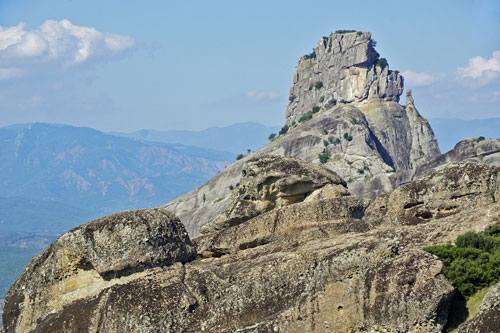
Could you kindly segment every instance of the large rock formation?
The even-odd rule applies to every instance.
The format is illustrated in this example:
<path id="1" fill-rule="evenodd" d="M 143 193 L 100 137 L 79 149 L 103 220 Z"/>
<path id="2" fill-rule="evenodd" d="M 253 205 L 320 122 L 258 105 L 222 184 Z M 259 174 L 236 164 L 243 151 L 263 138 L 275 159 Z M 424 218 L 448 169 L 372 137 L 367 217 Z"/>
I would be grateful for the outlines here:
<path id="1" fill-rule="evenodd" d="M 3 316 L 5 332 L 27 332 L 35 330 L 51 331 L 38 323 L 60 317 L 57 314 L 96 297 L 102 290 L 125 282 L 131 274 L 144 271 L 150 268 L 167 266 L 179 262 L 192 261 L 197 255 L 180 220 L 172 214 L 159 209 L 147 209 L 118 213 L 87 223 L 64 234 L 30 262 L 21 276 L 9 290 Z M 78 325 L 87 325 L 87 323 L 71 322 L 73 331 L 77 332 Z"/>
<path id="2" fill-rule="evenodd" d="M 267 146 L 232 164 L 206 184 L 164 206 L 179 216 L 191 235 L 198 235 L 201 227 L 230 207 L 231 188 L 237 184 L 243 164 L 250 159 L 267 155 L 290 156 L 314 163 L 320 163 L 318 155 L 330 156 L 324 165 L 345 179 L 350 190 L 360 197 L 372 199 L 393 189 L 403 183 L 410 181 L 416 169 L 425 162 L 440 154 L 436 139 L 428 123 L 417 111 L 410 91 L 407 92 L 406 108 L 397 103 L 403 90 L 403 79 L 397 71 L 391 71 L 388 65 L 380 60 L 369 32 L 334 33 L 321 40 L 313 53 L 300 59 L 290 92 L 290 101 L 286 113 L 287 133 L 279 137 Z"/>
<path id="3" fill-rule="evenodd" d="M 176 219 L 157 210 L 134 213 L 127 212 L 96 221 L 67 233 L 31 262 L 7 295 L 3 332 L 31 331 L 42 332 L 155 332 L 159 331 L 218 332 L 441 332 L 446 324 L 454 289 L 441 272 L 442 264 L 436 257 L 420 250 L 423 246 L 452 241 L 458 232 L 483 229 L 500 220 L 500 168 L 473 163 L 447 167 L 378 199 L 370 204 L 350 195 L 328 196 L 337 185 L 328 182 L 321 188 L 315 190 L 301 202 L 289 203 L 252 217 L 253 213 L 240 224 L 223 226 L 218 230 L 194 239 L 199 255 L 195 261 L 189 240 Z M 101 275 L 97 270 L 99 263 L 86 253 L 109 253 L 108 266 L 115 267 L 113 262 L 120 261 L 119 248 L 136 254 L 126 260 L 137 269 L 121 274 Z M 126 238 L 117 244 L 95 241 L 103 231 L 106 236 L 123 235 L 129 219 L 134 220 L 137 227 L 145 225 L 133 241 Z M 149 251 L 129 248 L 146 241 L 145 237 L 158 246 L 152 247 L 167 259 L 163 266 L 161 257 L 137 266 L 139 255 Z M 496 294 L 488 298 L 474 322 L 480 329 L 496 312 Z M 150 218 L 166 221 L 161 231 L 148 222 Z M 328 170 L 317 170 L 328 179 L 339 179 Z M 69 241 L 83 238 L 87 239 L 79 246 Z M 275 157 L 260 160 L 280 165 Z M 180 237 L 163 236 L 166 230 L 170 230 Z M 236 196 L 233 201 L 245 201 L 245 197 Z M 83 266 L 73 262 L 93 262 Z M 282 164 L 292 163 L 290 159 L 283 159 Z M 450 209 L 451 202 L 458 206 Z M 109 245 L 117 250 L 109 251 Z"/>
<path id="4" fill-rule="evenodd" d="M 235 162 L 201 187 L 158 209 L 122 213 L 91 222 L 65 234 L 33 260 L 7 294 L 2 332 L 30 331 L 43 332 L 153 332 L 162 331 L 219 332 L 442 332 L 446 324 L 455 290 L 442 273 L 442 263 L 434 256 L 422 251 L 423 246 L 453 242 L 458 234 L 472 230 L 481 231 L 500 220 L 500 168 L 485 163 L 496 164 L 498 151 L 497 141 L 465 141 L 441 157 L 432 130 L 416 109 L 409 91 L 405 107 L 398 104 L 402 89 L 402 77 L 379 59 L 369 33 L 351 32 L 332 35 L 321 40 L 314 52 L 299 61 L 287 111 L 288 132 L 261 149 Z M 479 314 L 462 328 L 467 332 L 493 327 L 498 314 L 496 289 L 492 289 Z M 178 218 L 165 210 L 173 210 L 181 219 L 191 235 L 197 235 L 204 224 L 204 234 L 191 242 Z M 479 163 L 449 164 L 463 159 Z"/>
<path id="5" fill-rule="evenodd" d="M 290 127 L 294 121 L 298 122 L 300 117 L 315 106 L 328 107 L 333 99 L 348 103 L 365 101 L 371 99 L 398 102 L 403 90 L 403 77 L 396 71 L 389 70 L 388 64 L 379 60 L 379 55 L 374 48 L 375 43 L 368 32 L 333 33 L 328 37 L 323 37 L 311 54 L 301 57 L 296 67 L 297 69 L 289 95 L 290 103 L 287 108 L 286 117 L 286 122 Z"/>

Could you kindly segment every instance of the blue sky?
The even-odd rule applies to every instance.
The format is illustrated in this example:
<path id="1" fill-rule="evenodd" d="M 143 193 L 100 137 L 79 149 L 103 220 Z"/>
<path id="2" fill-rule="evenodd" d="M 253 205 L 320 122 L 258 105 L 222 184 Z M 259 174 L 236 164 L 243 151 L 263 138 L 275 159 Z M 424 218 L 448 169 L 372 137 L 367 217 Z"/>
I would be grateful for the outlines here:
<path id="1" fill-rule="evenodd" d="M 143 1 L 0 0 L 0 126 L 24 122 L 44 121 L 92 127 L 103 130 L 130 131 L 144 128 L 159 129 L 201 129 L 216 125 L 222 126 L 245 121 L 254 121 L 269 125 L 283 124 L 288 93 L 297 60 L 315 46 L 321 37 L 339 29 L 353 29 L 372 32 L 379 53 L 388 59 L 391 69 L 401 71 L 405 76 L 405 88 L 412 89 L 417 107 L 425 117 L 479 118 L 500 117 L 500 4 L 499 0 L 387 1 L 214 1 L 190 1 L 178 2 L 149 0 Z"/>

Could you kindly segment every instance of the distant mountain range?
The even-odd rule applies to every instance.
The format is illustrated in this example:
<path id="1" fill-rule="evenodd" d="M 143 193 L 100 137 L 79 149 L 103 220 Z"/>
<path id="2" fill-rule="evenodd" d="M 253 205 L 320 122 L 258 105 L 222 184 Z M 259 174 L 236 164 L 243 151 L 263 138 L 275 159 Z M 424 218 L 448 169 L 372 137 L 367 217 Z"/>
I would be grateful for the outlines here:
<path id="1" fill-rule="evenodd" d="M 500 118 L 477 119 L 471 120 L 440 118 L 428 118 L 429 122 L 438 140 L 440 148 L 443 153 L 450 150 L 460 141 L 467 138 L 484 136 L 486 138 L 500 138 Z"/>
<path id="2" fill-rule="evenodd" d="M 176 143 L 204 148 L 230 152 L 236 155 L 242 153 L 246 153 L 247 149 L 256 150 L 260 148 L 269 142 L 268 138 L 270 133 L 277 133 L 281 127 L 277 126 L 265 126 L 258 123 L 250 122 L 240 123 L 225 127 L 211 127 L 201 131 L 172 130 L 164 131 L 149 130 L 145 129 L 129 133 L 110 132 L 112 134 L 129 138 L 140 141 L 152 141 L 168 143 Z"/>
<path id="3" fill-rule="evenodd" d="M 136 141 L 103 133 L 93 129 L 40 123 L 0 127 L 0 232 L 62 232 L 89 219 L 121 210 L 157 206 L 203 183 L 234 160 L 234 154 L 183 145 Z"/>

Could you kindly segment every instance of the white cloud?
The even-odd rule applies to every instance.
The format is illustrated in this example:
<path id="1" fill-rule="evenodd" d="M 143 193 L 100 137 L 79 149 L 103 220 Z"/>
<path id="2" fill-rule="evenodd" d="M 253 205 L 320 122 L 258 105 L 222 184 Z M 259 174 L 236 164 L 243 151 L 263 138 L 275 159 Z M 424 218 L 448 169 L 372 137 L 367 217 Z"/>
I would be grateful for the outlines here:
<path id="1" fill-rule="evenodd" d="M 404 82 L 410 86 L 423 86 L 430 85 L 444 78 L 445 74 L 443 73 L 436 73 L 416 72 L 411 70 L 407 70 L 401 73 L 406 81 Z"/>
<path id="2" fill-rule="evenodd" d="M 65 19 L 60 21 L 48 20 L 34 30 L 29 31 L 25 30 L 24 22 L 12 27 L 0 27 L 0 78 L 6 79 L 13 74 L 13 67 L 19 67 L 26 72 L 26 68 L 51 63 L 57 64 L 64 68 L 78 65 L 93 59 L 107 59 L 116 56 L 133 47 L 135 42 L 132 37 L 101 32 L 91 27 L 73 25 L 69 20 Z"/>
<path id="3" fill-rule="evenodd" d="M 280 97 L 279 93 L 274 91 L 257 91 L 251 90 L 247 92 L 247 97 L 251 99 L 257 100 L 272 99 L 276 99 Z"/>
<path id="4" fill-rule="evenodd" d="M 492 57 L 488 59 L 478 56 L 469 59 L 469 63 L 467 67 L 461 67 L 457 68 L 456 73 L 456 77 L 460 80 L 467 85 L 480 87 L 492 82 L 497 79 L 500 75 L 500 50 L 496 50 L 498 51 L 494 51 Z"/>

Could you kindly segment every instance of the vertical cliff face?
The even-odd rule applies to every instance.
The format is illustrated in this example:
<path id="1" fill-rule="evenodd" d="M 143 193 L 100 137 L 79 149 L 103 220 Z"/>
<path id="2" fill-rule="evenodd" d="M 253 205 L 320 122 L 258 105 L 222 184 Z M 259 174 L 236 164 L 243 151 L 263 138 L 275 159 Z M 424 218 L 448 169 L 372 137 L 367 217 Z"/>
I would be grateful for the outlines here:
<path id="1" fill-rule="evenodd" d="M 437 140 L 432 129 L 426 119 L 421 116 L 415 107 L 412 95 L 412 91 L 408 90 L 406 94 L 406 105 L 405 109 L 410 125 L 411 148 L 410 153 L 410 161 L 415 168 L 425 163 L 429 160 L 429 157 L 433 157 L 439 155 L 440 153 Z"/>
<path id="2" fill-rule="evenodd" d="M 370 32 L 351 32 L 349 33 L 336 33 L 321 39 L 312 53 L 301 57 L 297 65 L 289 97 L 290 103 L 287 108 L 286 115 L 286 121 L 288 125 L 299 121 L 300 117 L 315 106 L 323 108 L 331 107 L 336 99 L 338 104 L 342 101 L 347 103 L 358 102 L 374 99 L 398 102 L 403 89 L 403 77 L 396 71 L 389 70 L 388 64 L 381 59 L 374 47 L 376 43 L 372 40 Z"/>

